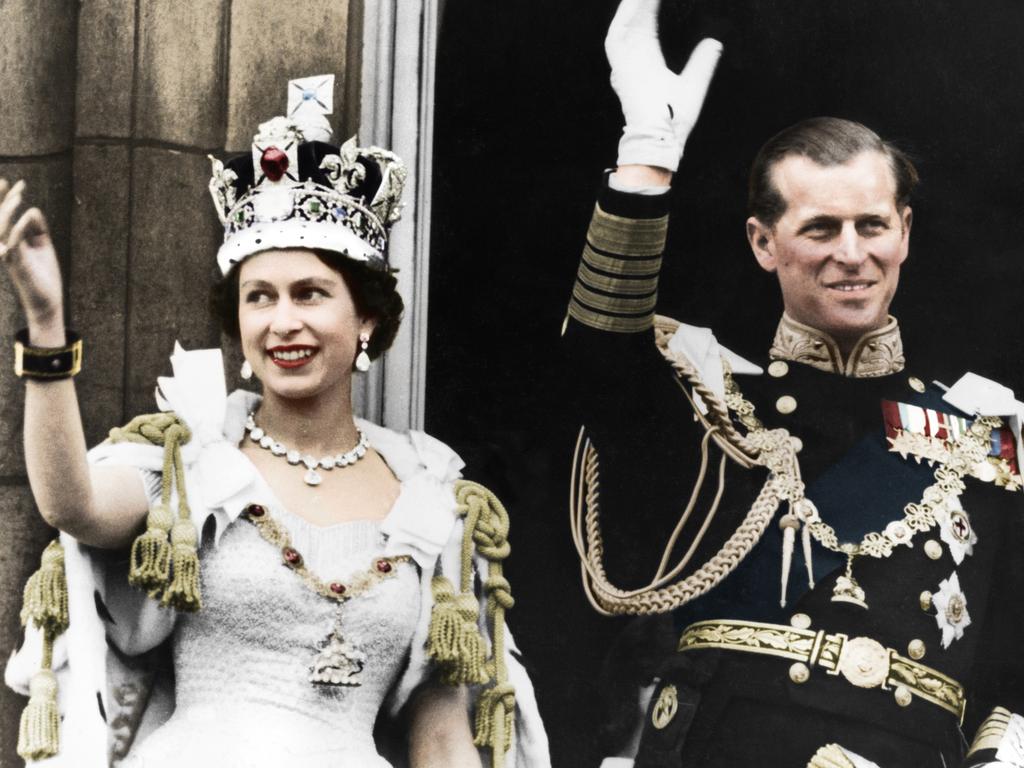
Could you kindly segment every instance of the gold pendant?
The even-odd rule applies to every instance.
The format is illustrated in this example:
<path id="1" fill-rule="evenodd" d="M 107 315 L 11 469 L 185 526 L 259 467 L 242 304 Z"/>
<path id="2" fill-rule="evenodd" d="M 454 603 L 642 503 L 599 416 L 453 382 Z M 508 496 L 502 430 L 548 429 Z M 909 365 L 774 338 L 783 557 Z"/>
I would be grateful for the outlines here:
<path id="1" fill-rule="evenodd" d="M 360 674 L 366 662 L 366 655 L 357 647 L 344 638 L 337 624 L 322 644 L 320 651 L 314 659 L 309 675 L 309 681 L 318 684 L 357 687 L 361 685 Z"/>
<path id="2" fill-rule="evenodd" d="M 832 602 L 846 602 L 868 609 L 865 593 L 852 574 L 852 567 L 855 554 L 847 550 L 848 559 L 845 574 L 838 576 L 833 591 Z"/>

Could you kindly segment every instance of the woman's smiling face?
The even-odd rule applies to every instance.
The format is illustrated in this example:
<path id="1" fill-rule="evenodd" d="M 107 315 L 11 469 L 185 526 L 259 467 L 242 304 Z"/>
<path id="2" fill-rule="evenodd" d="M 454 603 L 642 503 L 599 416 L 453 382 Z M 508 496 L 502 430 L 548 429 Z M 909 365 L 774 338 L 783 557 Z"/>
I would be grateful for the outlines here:
<path id="1" fill-rule="evenodd" d="M 337 387 L 350 387 L 353 361 L 358 351 L 360 332 L 372 333 L 373 321 L 360 317 L 347 284 L 340 273 L 323 262 L 314 252 L 303 249 L 281 249 L 253 254 L 241 264 L 239 275 L 239 326 L 243 352 L 267 392 L 283 397 L 302 399 L 321 395 Z"/>

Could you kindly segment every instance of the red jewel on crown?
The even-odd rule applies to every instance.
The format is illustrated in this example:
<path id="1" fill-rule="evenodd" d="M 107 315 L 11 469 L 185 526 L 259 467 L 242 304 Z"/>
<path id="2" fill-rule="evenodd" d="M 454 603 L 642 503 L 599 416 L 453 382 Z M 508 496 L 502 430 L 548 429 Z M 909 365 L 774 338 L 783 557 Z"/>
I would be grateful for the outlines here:
<path id="1" fill-rule="evenodd" d="M 273 182 L 277 182 L 283 177 L 289 166 L 289 160 L 286 153 L 276 147 L 269 147 L 263 151 L 260 161 L 260 166 L 263 172 L 268 179 Z"/>

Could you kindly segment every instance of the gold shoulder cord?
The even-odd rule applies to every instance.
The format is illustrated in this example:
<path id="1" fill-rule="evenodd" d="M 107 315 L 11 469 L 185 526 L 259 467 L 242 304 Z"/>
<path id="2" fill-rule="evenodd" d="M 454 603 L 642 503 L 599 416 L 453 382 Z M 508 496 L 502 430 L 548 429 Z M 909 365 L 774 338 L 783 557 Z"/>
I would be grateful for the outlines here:
<path id="1" fill-rule="evenodd" d="M 795 450 L 786 430 L 765 430 L 754 414 L 754 407 L 741 397 L 726 365 L 726 403 L 701 381 L 695 367 L 684 357 L 669 350 L 667 344 L 679 323 L 664 316 L 655 316 L 656 344 L 676 372 L 677 381 L 704 430 L 700 471 L 687 505 L 667 543 L 654 578 L 645 587 L 623 591 L 609 582 L 603 564 L 603 542 L 599 521 L 599 464 L 596 450 L 581 428 L 575 451 L 570 492 L 570 524 L 579 558 L 584 589 L 594 609 L 605 615 L 660 613 L 670 611 L 703 595 L 727 576 L 760 539 L 783 499 L 792 506 L 803 502 L 803 489 Z M 710 560 L 684 579 L 672 583 L 689 563 L 715 517 L 724 489 L 724 476 L 727 457 L 746 469 L 761 465 L 769 470 L 768 478 L 741 524 L 723 546 Z M 676 565 L 669 570 L 669 560 L 684 526 L 691 516 L 706 478 L 711 440 L 723 451 L 718 470 L 718 488 L 711 506 L 689 548 Z M 749 431 L 744 435 L 736 428 L 729 414 L 730 408 Z M 690 388 L 707 408 L 706 414 L 700 410 Z"/>

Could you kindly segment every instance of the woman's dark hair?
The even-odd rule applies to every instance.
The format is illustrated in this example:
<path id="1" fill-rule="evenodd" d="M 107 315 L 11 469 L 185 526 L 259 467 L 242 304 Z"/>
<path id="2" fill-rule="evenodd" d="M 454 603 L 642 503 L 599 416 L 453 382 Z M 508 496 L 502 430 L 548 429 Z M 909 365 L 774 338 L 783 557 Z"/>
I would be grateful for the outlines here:
<path id="1" fill-rule="evenodd" d="M 335 252 L 317 249 L 313 251 L 324 264 L 341 274 L 352 296 L 357 311 L 361 317 L 376 319 L 376 325 L 368 345 L 367 353 L 371 359 L 375 359 L 390 347 L 398 331 L 404 309 L 404 303 L 397 290 L 397 280 L 392 273 L 373 268 Z M 238 319 L 239 305 L 239 265 L 235 264 L 227 274 L 214 284 L 211 290 L 211 306 L 225 333 L 235 340 L 241 338 Z"/>
<path id="2" fill-rule="evenodd" d="M 908 156 L 896 146 L 880 138 L 874 131 L 857 122 L 834 117 L 818 117 L 805 120 L 785 129 L 767 141 L 755 159 L 750 173 L 748 191 L 748 211 L 766 226 L 773 227 L 786 211 L 786 202 L 773 183 L 772 173 L 775 165 L 790 156 L 804 156 L 820 166 L 842 165 L 864 151 L 880 152 L 888 161 L 895 183 L 895 198 L 897 206 L 901 211 L 910 201 L 911 195 L 918 182 L 918 173 Z"/>

